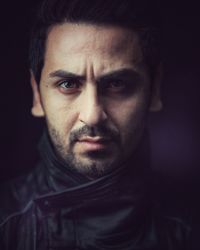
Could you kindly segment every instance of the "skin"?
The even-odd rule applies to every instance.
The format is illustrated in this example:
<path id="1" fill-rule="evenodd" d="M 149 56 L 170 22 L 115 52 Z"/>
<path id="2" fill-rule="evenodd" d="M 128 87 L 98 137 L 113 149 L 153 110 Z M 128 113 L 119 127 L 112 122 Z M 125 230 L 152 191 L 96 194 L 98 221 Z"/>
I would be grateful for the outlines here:
<path id="1" fill-rule="evenodd" d="M 91 179 L 95 179 L 109 173 L 123 164 L 131 157 L 143 133 L 146 121 L 146 117 L 149 110 L 156 111 L 161 108 L 159 92 L 159 77 L 155 77 L 154 82 L 151 81 L 143 57 L 137 34 L 124 28 L 108 26 L 102 26 L 80 23 L 64 23 L 52 27 L 48 34 L 45 57 L 39 87 L 33 75 L 31 81 L 34 99 L 32 111 L 33 116 L 46 118 L 49 134 L 57 154 L 67 165 Z"/>

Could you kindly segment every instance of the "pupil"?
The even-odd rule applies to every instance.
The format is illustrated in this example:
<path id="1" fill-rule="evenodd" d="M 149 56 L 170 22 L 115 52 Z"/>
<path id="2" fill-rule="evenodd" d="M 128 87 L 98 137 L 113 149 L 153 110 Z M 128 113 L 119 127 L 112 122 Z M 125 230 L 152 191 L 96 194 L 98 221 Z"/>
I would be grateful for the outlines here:
<path id="1" fill-rule="evenodd" d="M 64 83 L 64 86 L 67 88 L 72 88 L 74 84 L 68 81 Z"/>

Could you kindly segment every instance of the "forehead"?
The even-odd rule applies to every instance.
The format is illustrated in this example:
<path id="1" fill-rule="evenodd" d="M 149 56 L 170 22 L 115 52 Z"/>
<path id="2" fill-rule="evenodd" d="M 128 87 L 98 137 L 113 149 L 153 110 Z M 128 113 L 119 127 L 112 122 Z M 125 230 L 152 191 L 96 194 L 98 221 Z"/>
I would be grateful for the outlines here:
<path id="1" fill-rule="evenodd" d="M 108 64 L 134 64 L 142 60 L 142 55 L 138 35 L 134 32 L 124 28 L 111 26 L 96 25 L 80 23 L 66 23 L 54 26 L 53 26 L 49 32 L 47 40 L 45 58 L 45 62 L 53 67 L 63 67 L 63 64 L 70 66 L 88 62 L 92 62 L 104 64 L 108 66 Z"/>

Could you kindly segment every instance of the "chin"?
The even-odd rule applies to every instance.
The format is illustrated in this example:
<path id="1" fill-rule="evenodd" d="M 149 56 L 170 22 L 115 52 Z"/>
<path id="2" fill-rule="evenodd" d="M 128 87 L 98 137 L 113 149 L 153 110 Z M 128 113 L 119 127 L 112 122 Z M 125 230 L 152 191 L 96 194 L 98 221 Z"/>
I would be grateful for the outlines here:
<path id="1" fill-rule="evenodd" d="M 75 163 L 74 166 L 78 172 L 90 178 L 94 179 L 102 177 L 110 173 L 116 169 L 120 166 L 119 161 L 118 159 L 95 159 L 86 159 L 87 158 L 80 160 L 80 159 L 76 161 L 76 165 Z"/>

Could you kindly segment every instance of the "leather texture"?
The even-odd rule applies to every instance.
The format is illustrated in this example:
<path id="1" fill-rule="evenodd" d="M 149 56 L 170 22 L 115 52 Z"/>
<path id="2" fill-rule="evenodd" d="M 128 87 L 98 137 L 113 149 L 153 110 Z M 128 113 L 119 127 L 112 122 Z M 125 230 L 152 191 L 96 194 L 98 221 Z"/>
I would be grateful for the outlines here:
<path id="1" fill-rule="evenodd" d="M 45 134 L 42 139 L 40 145 L 40 150 L 42 161 L 32 172 L 2 185 L 0 191 L 1 202 L 0 209 L 0 250 L 7 250 L 124 250 L 184 250 L 186 245 L 189 229 L 179 218 L 170 217 L 164 214 L 159 210 L 159 206 L 152 196 L 150 185 L 150 173 L 144 166 L 135 166 L 135 161 L 132 159 L 126 167 L 122 167 L 114 172 L 95 181 L 91 181 L 68 168 L 57 158 L 50 143 L 47 135 Z"/>

